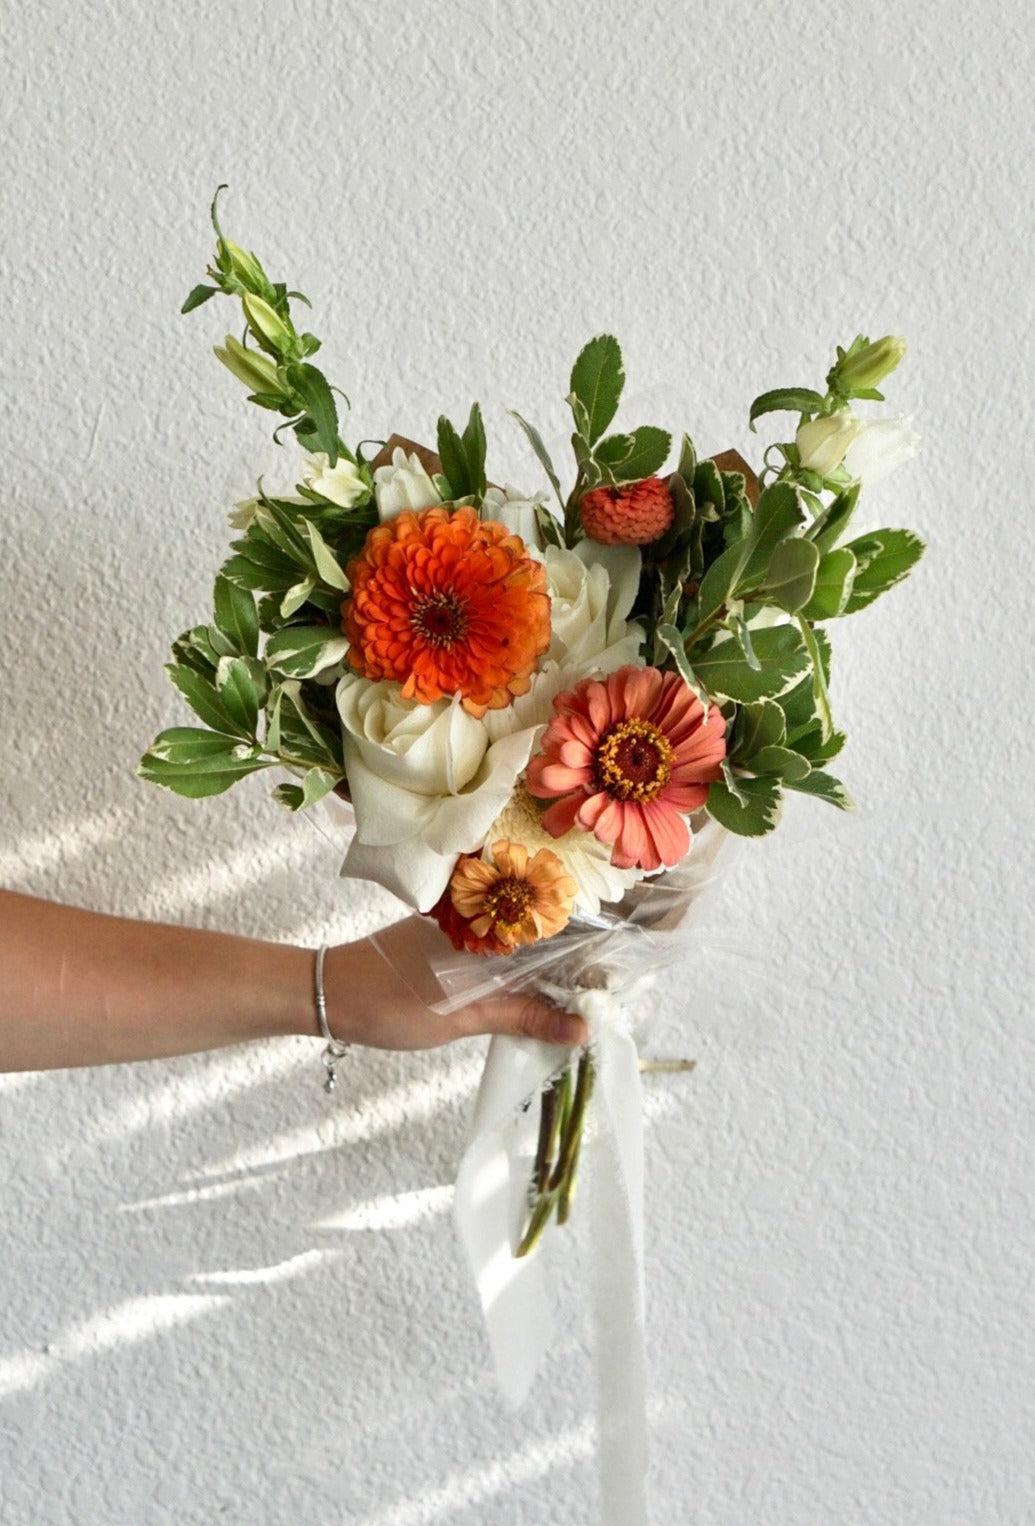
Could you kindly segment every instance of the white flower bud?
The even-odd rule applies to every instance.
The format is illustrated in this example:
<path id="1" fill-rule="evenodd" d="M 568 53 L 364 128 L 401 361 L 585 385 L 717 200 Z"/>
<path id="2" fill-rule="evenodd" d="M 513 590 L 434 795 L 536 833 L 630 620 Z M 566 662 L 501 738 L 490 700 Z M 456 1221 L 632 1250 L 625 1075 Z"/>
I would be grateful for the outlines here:
<path id="1" fill-rule="evenodd" d="M 887 476 L 916 453 L 921 438 L 912 428 L 911 416 L 879 420 L 868 424 L 850 446 L 844 458 L 844 465 L 850 476 L 869 486 Z"/>
<path id="2" fill-rule="evenodd" d="M 822 477 L 830 475 L 841 463 L 849 447 L 866 426 L 849 410 L 845 409 L 833 414 L 817 417 L 800 425 L 795 438 L 801 467 Z"/>
<path id="3" fill-rule="evenodd" d="M 377 468 L 373 474 L 375 495 L 380 519 L 383 523 L 405 509 L 416 511 L 430 507 L 442 501 L 436 488 L 416 453 L 408 455 L 401 447 L 395 447 L 391 464 Z"/>
<path id="4" fill-rule="evenodd" d="M 340 455 L 334 467 L 330 467 L 328 454 L 320 452 L 315 454 L 302 465 L 302 477 L 304 484 L 319 495 L 342 508 L 348 509 L 360 502 L 368 493 L 367 485 L 355 463 Z"/>

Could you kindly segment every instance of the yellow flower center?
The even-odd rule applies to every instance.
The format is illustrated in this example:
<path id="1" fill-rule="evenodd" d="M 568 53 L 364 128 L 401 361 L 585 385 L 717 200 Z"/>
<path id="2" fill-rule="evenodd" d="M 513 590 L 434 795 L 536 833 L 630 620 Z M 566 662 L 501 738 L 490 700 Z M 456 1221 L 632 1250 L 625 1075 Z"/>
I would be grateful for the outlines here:
<path id="1" fill-rule="evenodd" d="M 492 922 L 504 932 L 521 924 L 533 904 L 535 892 L 529 883 L 511 876 L 500 879 L 486 895 L 484 902 L 484 912 L 492 918 Z"/>
<path id="2" fill-rule="evenodd" d="M 674 757 L 673 749 L 662 731 L 650 722 L 640 718 L 632 718 L 621 722 L 607 731 L 597 749 L 595 760 L 597 777 L 602 788 L 614 798 L 644 803 L 653 800 L 669 781 Z"/>
<path id="3" fill-rule="evenodd" d="M 467 624 L 465 611 L 462 602 L 452 593 L 441 592 L 418 598 L 411 612 L 411 625 L 414 631 L 435 646 L 449 646 L 464 639 Z"/>

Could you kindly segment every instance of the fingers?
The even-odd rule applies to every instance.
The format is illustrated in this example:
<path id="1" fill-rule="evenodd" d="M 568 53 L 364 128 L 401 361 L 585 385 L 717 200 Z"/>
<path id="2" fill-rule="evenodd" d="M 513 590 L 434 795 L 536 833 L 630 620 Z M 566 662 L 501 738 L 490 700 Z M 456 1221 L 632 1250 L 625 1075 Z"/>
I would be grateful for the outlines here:
<path id="1" fill-rule="evenodd" d="M 589 1037 L 587 1024 L 581 1016 L 566 1012 L 543 997 L 528 992 L 497 996 L 468 1008 L 472 1022 L 471 1033 L 505 1034 L 510 1036 L 533 1038 L 547 1043 L 575 1047 L 585 1044 Z"/>

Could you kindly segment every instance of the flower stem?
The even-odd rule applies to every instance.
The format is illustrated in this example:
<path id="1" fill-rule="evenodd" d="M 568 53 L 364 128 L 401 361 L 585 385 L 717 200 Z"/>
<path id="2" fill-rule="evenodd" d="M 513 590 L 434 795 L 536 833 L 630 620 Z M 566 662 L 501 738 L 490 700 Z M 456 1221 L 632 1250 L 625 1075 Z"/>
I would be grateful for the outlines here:
<path id="1" fill-rule="evenodd" d="M 541 1094 L 539 1134 L 531 1184 L 531 1201 L 524 1230 L 515 1254 L 519 1258 L 529 1254 L 537 1245 L 555 1209 L 560 1223 L 567 1222 L 575 1185 L 582 1130 L 593 1085 L 594 1071 L 589 1051 L 585 1049 L 580 1056 L 573 1088 L 571 1067 L 567 1068 L 555 1084 Z"/>

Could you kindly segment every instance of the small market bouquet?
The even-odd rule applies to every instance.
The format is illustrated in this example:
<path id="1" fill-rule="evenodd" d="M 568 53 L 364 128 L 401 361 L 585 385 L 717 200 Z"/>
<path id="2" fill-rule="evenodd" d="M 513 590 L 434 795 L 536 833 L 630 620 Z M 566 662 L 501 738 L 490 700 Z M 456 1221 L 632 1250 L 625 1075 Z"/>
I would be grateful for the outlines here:
<path id="1" fill-rule="evenodd" d="M 846 741 L 830 710 L 830 625 L 868 606 L 909 572 L 924 548 L 909 529 L 853 529 L 862 486 L 914 452 L 909 420 L 858 416 L 906 350 L 902 339 L 858 337 L 838 351 L 822 388 L 782 387 L 754 399 L 749 424 L 776 413 L 797 415 L 791 437 L 768 445 L 757 473 L 734 451 L 701 456 L 691 439 L 652 425 L 615 426 L 625 378 L 619 341 L 601 333 L 580 350 L 569 377 L 572 466 L 555 465 L 537 428 L 514 413 L 548 493 L 492 483 L 482 414 L 476 402 L 462 427 L 440 417 L 434 449 L 392 434 L 371 453 L 342 435 L 336 391 L 312 361 L 320 342 L 293 317 L 301 295 L 269 279 L 258 259 L 221 234 L 215 204 L 216 261 L 183 306 L 186 313 L 219 293 L 241 303 L 244 331 L 215 348 L 219 359 L 302 450 L 289 492 L 260 486 L 230 517 L 237 536 L 215 582 L 213 617 L 177 638 L 168 674 L 197 719 L 159 734 L 139 765 L 142 777 L 191 798 L 214 795 L 260 769 L 288 774 L 272 793 L 291 812 L 337 795 L 355 814 L 342 874 L 378 882 L 441 926 L 444 999 L 471 999 L 484 969 L 487 987 L 528 983 L 591 1010 L 602 994 L 637 992 L 699 890 L 722 835 L 761 836 L 776 827 L 786 790 L 847 810 L 851 799 L 830 768 Z M 553 1213 L 566 1217 L 596 1062 L 596 1042 L 579 1056 L 550 1056 L 524 1217 L 510 1248 L 529 1251 Z"/>

